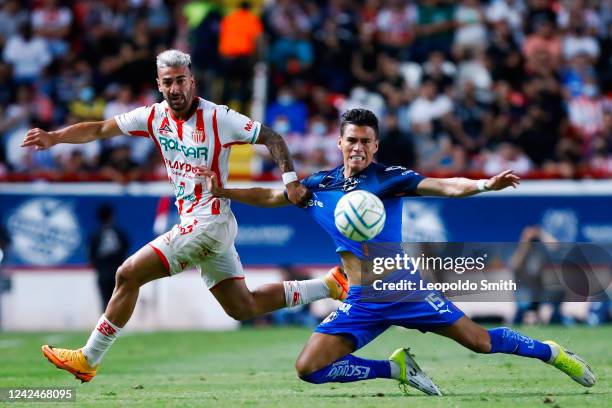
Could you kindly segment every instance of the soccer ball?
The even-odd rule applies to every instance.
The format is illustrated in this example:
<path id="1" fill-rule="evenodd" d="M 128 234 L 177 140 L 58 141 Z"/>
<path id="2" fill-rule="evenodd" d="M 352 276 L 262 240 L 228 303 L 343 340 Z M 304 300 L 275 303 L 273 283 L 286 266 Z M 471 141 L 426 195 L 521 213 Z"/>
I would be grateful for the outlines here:
<path id="1" fill-rule="evenodd" d="M 383 228 L 386 218 L 386 214 L 384 206 L 381 200 L 376 196 L 369 192 L 361 190 L 357 190 L 344 195 L 337 203 L 334 214 L 335 222 L 336 227 L 343 235 L 352 240 L 361 242 L 369 240 L 378 235 Z"/>

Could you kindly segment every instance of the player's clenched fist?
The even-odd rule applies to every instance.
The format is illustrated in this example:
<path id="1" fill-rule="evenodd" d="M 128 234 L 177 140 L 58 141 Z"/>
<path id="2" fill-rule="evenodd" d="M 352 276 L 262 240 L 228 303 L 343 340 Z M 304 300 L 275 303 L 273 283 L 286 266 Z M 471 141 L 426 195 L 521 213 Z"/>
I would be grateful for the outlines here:
<path id="1" fill-rule="evenodd" d="M 305 207 L 312 196 L 312 192 L 302 184 L 298 181 L 295 181 L 286 185 L 287 192 L 287 196 L 290 202 L 297 206 L 301 207 Z"/>
<path id="2" fill-rule="evenodd" d="M 28 147 L 33 146 L 37 150 L 43 150 L 47 149 L 51 147 L 55 144 L 52 134 L 43 130 L 39 128 L 33 128 L 27 132 L 21 145 L 21 147 Z"/>

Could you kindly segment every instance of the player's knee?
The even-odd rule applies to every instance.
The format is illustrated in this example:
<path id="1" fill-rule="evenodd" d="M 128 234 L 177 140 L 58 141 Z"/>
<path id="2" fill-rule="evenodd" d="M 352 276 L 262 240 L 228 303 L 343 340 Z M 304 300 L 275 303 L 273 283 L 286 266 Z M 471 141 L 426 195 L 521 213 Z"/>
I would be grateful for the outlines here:
<path id="1" fill-rule="evenodd" d="M 137 278 L 136 267 L 135 263 L 131 258 L 126 259 L 117 270 L 116 275 L 116 287 L 133 287 L 139 287 L 140 283 Z"/>
<path id="2" fill-rule="evenodd" d="M 295 366 L 296 372 L 299 378 L 304 381 L 311 382 L 307 377 L 310 374 L 318 370 L 315 362 L 311 359 L 307 357 L 300 356 L 296 361 Z"/>
<path id="3" fill-rule="evenodd" d="M 468 347 L 473 351 L 479 353 L 489 353 L 491 349 L 491 342 L 490 337 L 486 331 L 483 333 L 478 333 L 471 336 Z"/>

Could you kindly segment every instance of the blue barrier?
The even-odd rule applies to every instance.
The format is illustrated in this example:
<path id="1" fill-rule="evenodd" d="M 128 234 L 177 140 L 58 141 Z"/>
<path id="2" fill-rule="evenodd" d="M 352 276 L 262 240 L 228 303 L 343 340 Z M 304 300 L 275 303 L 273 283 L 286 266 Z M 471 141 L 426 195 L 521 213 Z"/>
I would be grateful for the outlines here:
<path id="1" fill-rule="evenodd" d="M 432 198 L 405 198 L 403 234 L 406 241 L 504 242 L 517 242 L 524 226 L 538 224 L 562 242 L 612 242 L 611 193 L 580 196 L 560 195 L 489 195 L 457 200 Z M 59 194 L 3 193 L 0 197 L 0 220 L 12 241 L 5 260 L 6 266 L 48 266 L 83 265 L 87 263 L 87 241 L 97 227 L 96 212 L 100 205 L 109 204 L 115 208 L 117 222 L 128 235 L 133 252 L 154 238 L 153 225 L 160 196 L 151 195 L 78 195 L 78 188 L 74 194 Z M 239 224 L 239 234 L 235 243 L 244 265 L 315 264 L 333 264 L 337 262 L 333 241 L 302 210 L 292 207 L 270 209 L 256 208 L 234 203 L 232 207 Z"/>

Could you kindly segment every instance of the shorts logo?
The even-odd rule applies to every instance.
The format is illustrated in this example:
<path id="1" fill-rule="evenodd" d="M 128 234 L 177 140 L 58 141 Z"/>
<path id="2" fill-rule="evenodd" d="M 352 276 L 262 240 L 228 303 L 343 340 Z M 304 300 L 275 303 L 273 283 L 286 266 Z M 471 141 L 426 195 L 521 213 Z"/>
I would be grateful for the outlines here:
<path id="1" fill-rule="evenodd" d="M 349 312 L 352 306 L 351 304 L 343 303 L 339 306 L 338 310 L 346 314 L 347 315 L 349 315 Z"/>
<path id="2" fill-rule="evenodd" d="M 335 311 L 331 313 L 320 323 L 323 324 L 329 323 L 336 319 L 338 315 L 337 311 Z"/>
<path id="3" fill-rule="evenodd" d="M 101 333 L 106 336 L 110 336 L 115 335 L 116 331 L 108 322 L 104 321 L 97 328 L 97 330 Z"/>

